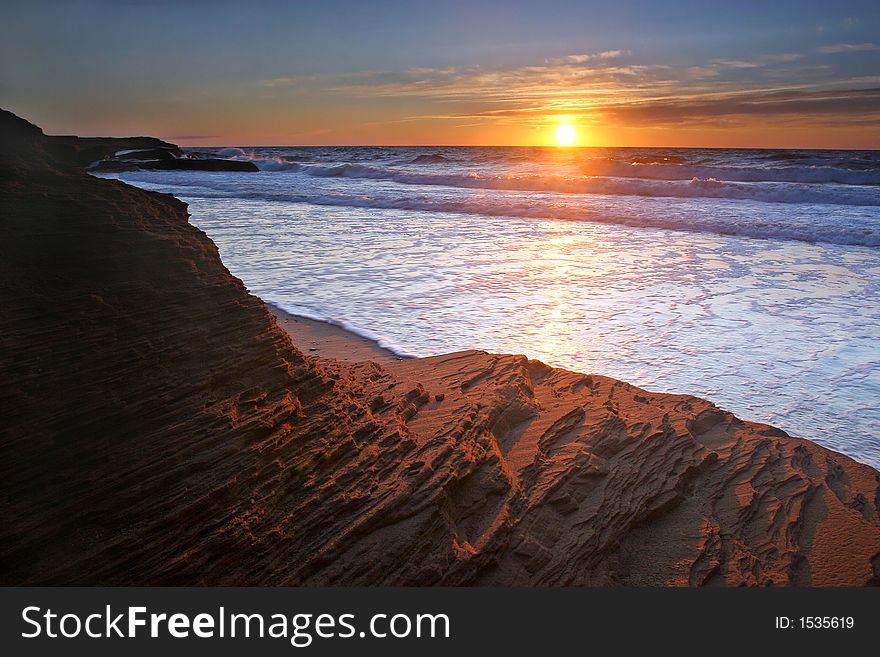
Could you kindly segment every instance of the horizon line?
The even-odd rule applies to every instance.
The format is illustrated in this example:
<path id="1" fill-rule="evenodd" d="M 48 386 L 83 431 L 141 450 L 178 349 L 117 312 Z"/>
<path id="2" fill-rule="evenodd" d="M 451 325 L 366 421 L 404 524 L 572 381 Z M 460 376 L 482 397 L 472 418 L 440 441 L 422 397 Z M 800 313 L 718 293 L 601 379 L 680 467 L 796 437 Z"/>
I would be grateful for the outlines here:
<path id="1" fill-rule="evenodd" d="M 880 147 L 866 147 L 862 148 L 844 147 L 778 146 L 698 146 L 644 145 L 639 146 L 629 145 L 602 145 L 560 146 L 544 144 L 479 145 L 457 144 L 246 144 L 220 143 L 205 145 L 185 145 L 177 144 L 170 138 L 158 138 L 184 148 L 194 149 L 203 148 L 369 148 L 537 148 L 558 151 L 565 151 L 589 149 L 669 149 L 692 150 L 791 150 L 880 152 Z"/>

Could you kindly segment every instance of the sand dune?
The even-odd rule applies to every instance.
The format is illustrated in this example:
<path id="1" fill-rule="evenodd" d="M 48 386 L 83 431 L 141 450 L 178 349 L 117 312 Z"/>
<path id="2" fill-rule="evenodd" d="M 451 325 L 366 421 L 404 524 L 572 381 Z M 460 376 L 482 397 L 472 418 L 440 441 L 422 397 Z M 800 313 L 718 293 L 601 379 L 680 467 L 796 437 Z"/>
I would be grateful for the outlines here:
<path id="1" fill-rule="evenodd" d="M 566 372 L 520 356 L 465 352 L 424 359 L 348 359 L 298 348 L 267 308 L 223 267 L 213 242 L 187 222 L 186 205 L 171 197 L 88 176 L 54 154 L 42 132 L 8 113 L 1 114 L 3 223 L 0 227 L 0 360 L 2 519 L 0 530 L 0 583 L 11 584 L 602 585 L 862 585 L 880 582 L 880 474 L 870 467 L 765 425 L 745 422 L 695 397 L 651 393 L 606 377 Z"/>

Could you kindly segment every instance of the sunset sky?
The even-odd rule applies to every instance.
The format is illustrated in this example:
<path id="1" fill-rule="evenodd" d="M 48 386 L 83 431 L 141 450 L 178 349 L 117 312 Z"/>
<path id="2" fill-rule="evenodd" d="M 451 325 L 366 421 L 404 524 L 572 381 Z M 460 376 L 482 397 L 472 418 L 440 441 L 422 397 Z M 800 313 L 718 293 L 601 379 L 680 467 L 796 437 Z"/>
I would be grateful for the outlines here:
<path id="1" fill-rule="evenodd" d="M 405 144 L 539 145 L 550 143 L 560 123 L 575 125 L 579 145 L 798 147 L 880 148 L 880 3 L 874 2 L 572 2 L 269 2 L 174 2 L 170 1 L 3 3 L 0 14 L 3 27 L 0 104 L 55 134 L 107 135 L 152 134 L 185 145 Z"/>

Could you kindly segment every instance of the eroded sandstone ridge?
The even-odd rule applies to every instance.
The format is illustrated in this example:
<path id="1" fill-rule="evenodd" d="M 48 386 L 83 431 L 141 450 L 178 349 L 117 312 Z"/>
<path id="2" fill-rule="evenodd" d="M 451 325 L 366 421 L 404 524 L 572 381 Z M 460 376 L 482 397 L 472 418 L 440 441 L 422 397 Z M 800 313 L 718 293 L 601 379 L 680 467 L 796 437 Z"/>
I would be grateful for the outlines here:
<path id="1" fill-rule="evenodd" d="M 745 422 L 695 397 L 651 393 L 615 380 L 554 369 L 524 357 L 468 352 L 382 365 L 311 358 L 299 352 L 259 300 L 223 267 L 214 244 L 187 221 L 186 205 L 169 196 L 89 177 L 72 158 L 59 157 L 39 129 L 5 112 L 0 117 L 2 142 L 0 254 L 0 479 L 0 582 L 7 584 L 109 584 L 664 585 L 745 584 L 876 585 L 880 571 L 880 477 L 874 469 L 765 425 Z"/>

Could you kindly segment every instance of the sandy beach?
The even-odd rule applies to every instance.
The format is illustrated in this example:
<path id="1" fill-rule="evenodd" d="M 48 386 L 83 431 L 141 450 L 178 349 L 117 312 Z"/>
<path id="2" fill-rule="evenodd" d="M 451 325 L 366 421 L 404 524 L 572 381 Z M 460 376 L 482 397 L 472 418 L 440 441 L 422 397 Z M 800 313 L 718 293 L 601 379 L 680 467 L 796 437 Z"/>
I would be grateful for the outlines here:
<path id="1" fill-rule="evenodd" d="M 268 302 L 267 307 L 290 337 L 293 342 L 309 355 L 325 359 L 331 359 L 350 363 L 366 361 L 373 361 L 387 365 L 392 365 L 406 359 L 382 347 L 378 343 L 335 324 L 288 313 Z"/>

